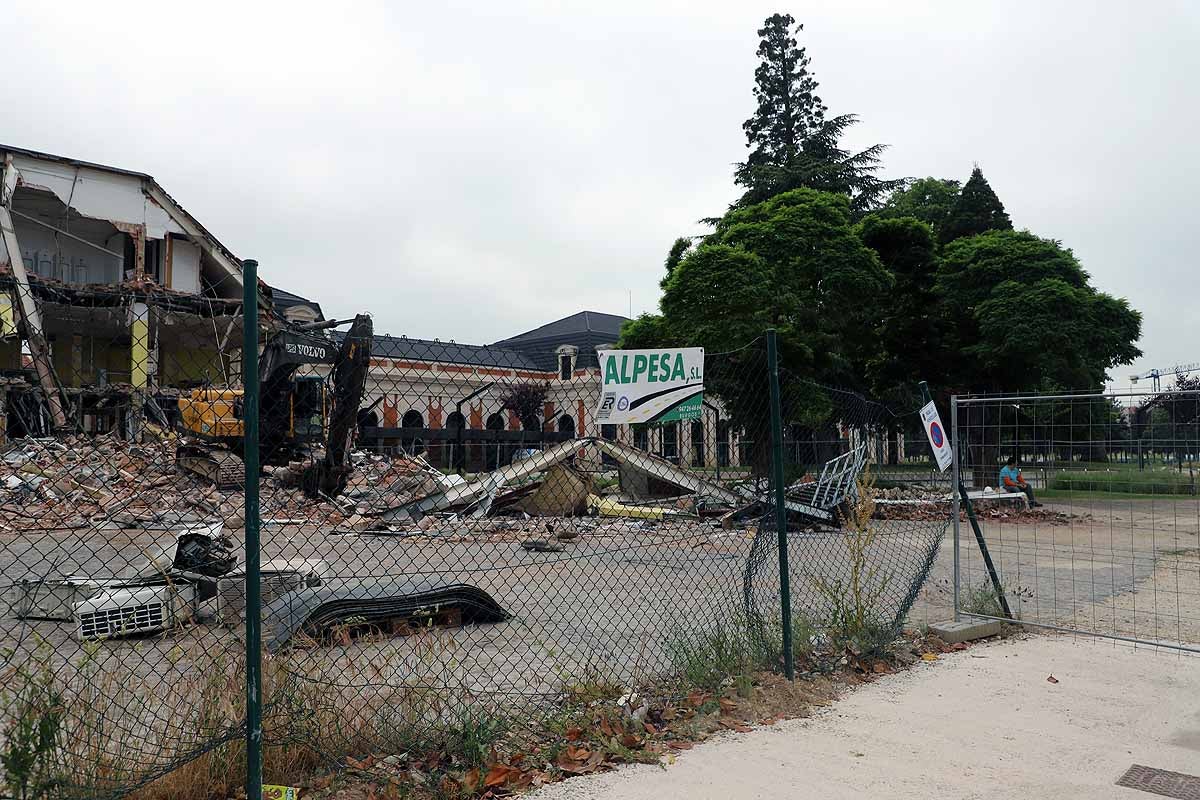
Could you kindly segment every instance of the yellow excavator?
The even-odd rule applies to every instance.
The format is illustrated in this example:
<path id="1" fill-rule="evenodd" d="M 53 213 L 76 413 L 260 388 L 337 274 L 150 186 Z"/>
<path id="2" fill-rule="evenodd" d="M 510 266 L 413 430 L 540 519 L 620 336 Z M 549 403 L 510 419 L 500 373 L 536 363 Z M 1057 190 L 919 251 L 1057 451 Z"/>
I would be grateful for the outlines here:
<path id="1" fill-rule="evenodd" d="M 263 464 L 283 465 L 296 460 L 308 461 L 299 483 L 309 497 L 335 496 L 343 490 L 351 470 L 350 456 L 369 365 L 374 326 L 369 315 L 357 315 L 346 333 L 334 338 L 321 333 L 345 323 L 337 320 L 290 326 L 272 335 L 259 358 L 260 394 L 260 459 Z M 200 475 L 220 487 L 240 486 L 244 477 L 244 391 L 239 388 L 202 387 L 178 399 L 182 437 L 175 456 L 179 468 Z M 331 365 L 328 375 L 296 375 L 297 369 L 305 365 Z M 320 448 L 320 456 L 307 458 Z"/>

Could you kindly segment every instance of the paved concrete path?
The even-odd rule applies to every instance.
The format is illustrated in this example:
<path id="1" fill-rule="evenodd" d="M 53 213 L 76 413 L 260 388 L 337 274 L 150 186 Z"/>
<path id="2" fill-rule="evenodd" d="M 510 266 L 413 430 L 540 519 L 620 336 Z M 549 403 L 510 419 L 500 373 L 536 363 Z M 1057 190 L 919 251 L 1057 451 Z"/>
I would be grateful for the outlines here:
<path id="1" fill-rule="evenodd" d="M 977 646 L 858 689 L 812 719 L 791 721 L 743 735 L 723 736 L 681 754 L 672 767 L 632 766 L 615 772 L 565 781 L 532 795 L 536 799 L 573 798 L 600 800 L 664 800 L 668 798 L 738 800 L 795 798 L 929 797 L 948 798 L 1116 798 L 1148 800 L 1154 796 L 1113 784 L 1132 763 L 1200 775 L 1200 658 L 1054 636 L 1042 635 Z"/>

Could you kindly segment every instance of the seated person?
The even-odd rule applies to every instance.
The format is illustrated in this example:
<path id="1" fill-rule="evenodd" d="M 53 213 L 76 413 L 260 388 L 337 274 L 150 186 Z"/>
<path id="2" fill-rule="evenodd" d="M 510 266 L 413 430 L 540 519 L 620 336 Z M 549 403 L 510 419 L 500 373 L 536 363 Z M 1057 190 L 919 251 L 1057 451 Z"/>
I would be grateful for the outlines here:
<path id="1" fill-rule="evenodd" d="M 1001 483 L 1005 491 L 1012 493 L 1022 492 L 1027 496 L 1030 508 L 1042 507 L 1041 503 L 1036 501 L 1031 486 L 1024 479 L 1019 469 L 1016 465 L 1016 456 L 1008 457 L 1005 467 L 1000 472 Z"/>

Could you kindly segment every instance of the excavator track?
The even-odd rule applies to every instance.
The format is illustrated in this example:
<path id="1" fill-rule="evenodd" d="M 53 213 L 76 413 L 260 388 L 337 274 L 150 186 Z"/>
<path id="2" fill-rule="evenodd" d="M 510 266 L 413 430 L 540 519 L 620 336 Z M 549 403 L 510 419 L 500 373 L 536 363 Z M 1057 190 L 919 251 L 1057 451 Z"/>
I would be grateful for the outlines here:
<path id="1" fill-rule="evenodd" d="M 228 450 L 202 444 L 191 443 L 180 445 L 177 450 L 176 465 L 179 470 L 191 473 L 207 480 L 220 489 L 237 488 L 243 486 L 245 465 L 242 459 Z"/>

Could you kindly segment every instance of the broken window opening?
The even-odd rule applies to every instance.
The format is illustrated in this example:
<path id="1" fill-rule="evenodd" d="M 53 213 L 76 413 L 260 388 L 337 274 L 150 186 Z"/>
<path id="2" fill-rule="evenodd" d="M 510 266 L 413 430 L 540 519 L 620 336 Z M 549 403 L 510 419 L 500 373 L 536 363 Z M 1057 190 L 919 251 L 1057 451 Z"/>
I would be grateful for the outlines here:
<path id="1" fill-rule="evenodd" d="M 642 451 L 649 452 L 649 432 L 647 427 L 643 425 L 636 425 L 632 426 L 633 432 L 634 446 Z"/>
<path id="2" fill-rule="evenodd" d="M 673 422 L 662 425 L 661 446 L 661 456 L 665 459 L 673 463 L 677 463 L 679 458 L 678 447 L 679 428 L 677 422 Z"/>
<path id="3" fill-rule="evenodd" d="M 574 438 L 576 429 L 574 419 L 569 415 L 564 415 L 559 418 L 557 425 L 558 432 L 561 434 L 567 434 L 570 438 Z"/>

